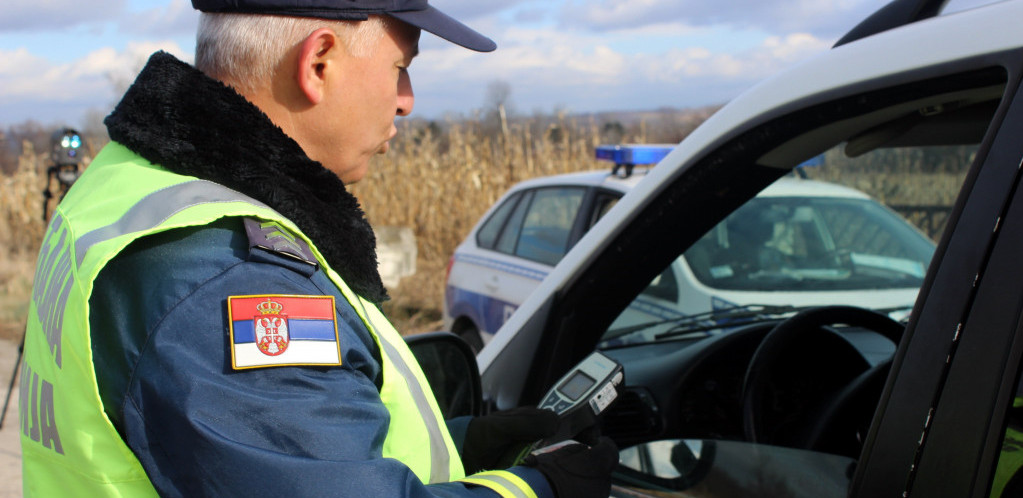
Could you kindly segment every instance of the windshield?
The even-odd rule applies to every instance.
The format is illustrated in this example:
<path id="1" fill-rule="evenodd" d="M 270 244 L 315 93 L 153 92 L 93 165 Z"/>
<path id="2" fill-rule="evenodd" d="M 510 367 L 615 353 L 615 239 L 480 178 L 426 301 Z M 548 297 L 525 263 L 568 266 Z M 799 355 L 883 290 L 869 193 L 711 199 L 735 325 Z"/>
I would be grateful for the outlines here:
<path id="1" fill-rule="evenodd" d="M 755 198 L 709 232 L 684 254 L 684 259 L 698 283 L 713 289 L 755 291 L 799 291 L 879 289 L 917 287 L 921 284 L 935 245 L 898 215 L 867 199 L 828 197 L 793 197 Z"/>
<path id="2" fill-rule="evenodd" d="M 810 306 L 846 305 L 878 310 L 900 321 L 908 316 L 931 260 L 944 218 L 950 211 L 955 191 L 943 184 L 958 185 L 976 149 L 972 146 L 896 148 L 849 157 L 841 145 L 821 155 L 823 166 L 804 168 L 798 174 L 784 176 L 713 227 L 654 277 L 602 335 L 601 348 L 684 337 L 703 337 L 729 331 L 740 325 L 784 317 Z M 878 170 L 906 168 L 914 162 L 931 163 L 936 156 L 942 160 L 926 177 L 935 188 L 914 187 L 880 192 L 889 197 L 884 203 L 876 198 L 880 190 L 863 179 L 897 185 L 901 180 L 892 174 L 877 174 Z"/>

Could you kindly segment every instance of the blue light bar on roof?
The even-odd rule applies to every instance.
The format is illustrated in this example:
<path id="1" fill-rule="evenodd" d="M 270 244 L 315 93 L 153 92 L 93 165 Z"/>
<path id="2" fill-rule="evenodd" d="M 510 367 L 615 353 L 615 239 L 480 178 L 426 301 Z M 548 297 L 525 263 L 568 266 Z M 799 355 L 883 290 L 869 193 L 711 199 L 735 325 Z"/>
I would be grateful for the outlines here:
<path id="1" fill-rule="evenodd" d="M 617 165 L 635 165 L 654 164 L 659 162 L 669 153 L 674 150 L 675 146 L 669 145 L 601 145 L 596 147 L 596 159 L 612 161 Z"/>

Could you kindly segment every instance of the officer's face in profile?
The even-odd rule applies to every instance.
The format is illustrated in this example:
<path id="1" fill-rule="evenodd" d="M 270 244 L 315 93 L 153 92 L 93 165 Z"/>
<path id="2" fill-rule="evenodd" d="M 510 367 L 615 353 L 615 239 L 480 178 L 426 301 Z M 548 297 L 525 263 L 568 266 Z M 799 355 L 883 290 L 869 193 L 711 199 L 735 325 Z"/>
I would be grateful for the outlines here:
<path id="1" fill-rule="evenodd" d="M 313 132 L 314 142 L 306 153 L 338 175 L 345 184 L 357 182 L 365 176 L 370 158 L 388 151 L 390 140 L 396 135 L 395 118 L 412 112 L 414 97 L 407 69 L 418 52 L 419 29 L 392 18 L 385 18 L 383 36 L 373 37 L 372 46 L 364 56 L 354 56 L 342 50 L 321 69 L 324 73 L 324 94 L 317 113 L 320 117 L 319 128 Z"/>

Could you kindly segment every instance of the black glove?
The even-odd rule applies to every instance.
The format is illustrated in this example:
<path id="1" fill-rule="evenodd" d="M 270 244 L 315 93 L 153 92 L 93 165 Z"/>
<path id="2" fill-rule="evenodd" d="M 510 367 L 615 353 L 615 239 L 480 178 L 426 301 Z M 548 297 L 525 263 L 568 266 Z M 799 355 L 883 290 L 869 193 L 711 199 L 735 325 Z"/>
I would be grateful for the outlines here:
<path id="1" fill-rule="evenodd" d="M 611 484 L 611 473 L 616 467 L 619 461 L 618 449 L 612 440 L 606 437 L 599 437 L 594 445 L 571 444 L 547 453 L 536 455 L 528 455 L 523 464 L 536 468 L 545 476 L 558 498 L 579 498 L 596 497 L 603 498 L 609 496 Z"/>
<path id="2" fill-rule="evenodd" d="M 497 412 L 472 419 L 467 426 L 462 457 L 463 465 L 467 474 L 471 474 L 484 470 L 502 469 L 511 466 L 516 458 L 526 446 L 554 434 L 558 426 L 558 417 L 553 411 L 531 407 L 521 407 Z"/>

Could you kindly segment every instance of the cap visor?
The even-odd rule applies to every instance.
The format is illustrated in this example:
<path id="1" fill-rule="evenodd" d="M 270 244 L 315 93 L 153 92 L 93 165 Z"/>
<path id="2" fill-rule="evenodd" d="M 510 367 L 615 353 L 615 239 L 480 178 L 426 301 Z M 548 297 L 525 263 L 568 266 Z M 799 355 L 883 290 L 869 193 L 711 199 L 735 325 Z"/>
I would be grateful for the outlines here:
<path id="1" fill-rule="evenodd" d="M 451 42 L 472 50 L 482 52 L 489 52 L 496 49 L 496 42 L 484 36 L 451 17 L 438 10 L 432 6 L 428 6 L 425 10 L 415 11 L 388 12 L 389 15 L 433 34 Z"/>

